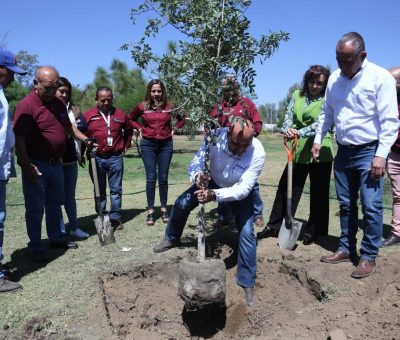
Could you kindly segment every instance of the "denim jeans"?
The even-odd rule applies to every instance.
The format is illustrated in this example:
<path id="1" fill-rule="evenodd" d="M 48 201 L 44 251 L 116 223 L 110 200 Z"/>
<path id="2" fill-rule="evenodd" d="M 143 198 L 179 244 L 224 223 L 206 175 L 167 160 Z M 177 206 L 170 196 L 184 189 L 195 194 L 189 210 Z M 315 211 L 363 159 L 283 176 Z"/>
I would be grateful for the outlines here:
<path id="1" fill-rule="evenodd" d="M 173 153 L 173 143 L 172 139 L 163 140 L 147 139 L 143 138 L 140 143 L 142 159 L 143 161 L 146 173 L 146 186 L 147 206 L 150 210 L 154 208 L 155 194 L 155 189 L 157 178 L 157 167 L 158 169 L 158 178 L 160 202 L 162 208 L 167 207 L 168 187 L 168 176 L 169 168 Z"/>
<path id="2" fill-rule="evenodd" d="M 66 237 L 65 233 L 62 231 L 63 227 L 61 206 L 64 198 L 64 183 L 63 170 L 61 161 L 50 164 L 36 160 L 31 159 L 31 163 L 38 168 L 42 175 L 37 176 L 37 183 L 30 182 L 22 171 L 22 182 L 25 205 L 25 215 L 27 231 L 29 239 L 28 247 L 35 251 L 43 250 L 43 246 L 41 240 L 41 227 L 44 211 L 46 218 L 46 226 L 47 234 L 50 240 L 56 243 L 65 241 Z"/>
<path id="3" fill-rule="evenodd" d="M 250 287 L 254 287 L 256 272 L 256 240 L 253 227 L 254 218 L 253 209 L 253 191 L 247 197 L 239 201 L 228 202 L 232 212 L 234 213 L 236 226 L 239 232 L 239 244 L 237 266 L 237 284 L 242 287 L 246 288 Z M 165 239 L 176 242 L 180 239 L 189 215 L 191 211 L 197 207 L 199 203 L 194 193 L 198 188 L 194 185 L 178 197 L 171 212 L 170 217 L 165 234 Z M 211 181 L 209 188 L 217 188 L 215 183 Z"/>
<path id="4" fill-rule="evenodd" d="M 1 267 L 1 262 L 3 258 L 3 254 L 2 250 L 3 246 L 4 230 L 4 225 L 6 217 L 6 201 L 5 203 L 6 197 L 6 185 L 7 181 L 3 180 L 0 180 L 0 277 L 1 279 L 4 275 L 4 274 Z"/>
<path id="5" fill-rule="evenodd" d="M 375 180 L 370 177 L 370 167 L 376 151 L 378 142 L 355 147 L 343 146 L 339 145 L 337 154 L 334 163 L 334 171 L 337 195 L 340 206 L 340 212 L 341 234 L 339 244 L 339 250 L 343 252 L 353 254 L 356 250 L 356 236 L 358 228 L 358 208 L 357 203 L 359 192 L 361 201 L 363 217 L 363 235 L 360 252 L 361 258 L 369 260 L 373 260 L 377 257 L 381 243 L 383 218 L 382 195 L 384 179 Z"/>
<path id="6" fill-rule="evenodd" d="M 101 206 L 103 211 L 106 210 L 107 196 L 106 198 L 107 177 L 110 193 L 110 200 L 109 219 L 121 220 L 122 191 L 122 182 L 124 169 L 123 154 L 103 158 L 102 158 L 96 156 L 97 171 L 99 183 L 100 196 Z M 93 180 L 91 165 L 91 162 L 89 169 L 92 180 Z"/>
<path id="7" fill-rule="evenodd" d="M 263 202 L 261 197 L 259 184 L 257 181 L 253 188 L 253 200 L 254 208 L 253 206 L 254 212 L 254 219 L 258 218 L 259 217 L 263 218 Z M 218 211 L 218 215 L 219 219 L 226 221 L 230 220 L 232 216 L 229 203 L 224 202 L 220 202 L 217 209 Z"/>
<path id="8" fill-rule="evenodd" d="M 68 218 L 70 230 L 76 230 L 77 226 L 77 209 L 75 197 L 76 187 L 77 182 L 78 170 L 77 163 L 75 162 L 73 163 L 63 164 L 64 182 L 64 207 Z"/>

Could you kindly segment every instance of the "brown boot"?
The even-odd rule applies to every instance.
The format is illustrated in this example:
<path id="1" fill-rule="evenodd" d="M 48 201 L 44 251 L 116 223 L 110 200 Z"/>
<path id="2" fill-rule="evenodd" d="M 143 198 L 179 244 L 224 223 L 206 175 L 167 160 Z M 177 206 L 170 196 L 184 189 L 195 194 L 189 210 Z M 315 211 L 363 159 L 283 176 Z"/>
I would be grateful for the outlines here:
<path id="1" fill-rule="evenodd" d="M 350 255 L 346 253 L 339 250 L 332 254 L 333 255 L 323 256 L 321 257 L 320 261 L 323 262 L 331 264 L 335 264 L 343 262 L 350 262 Z"/>
<path id="2" fill-rule="evenodd" d="M 361 259 L 356 269 L 352 272 L 351 277 L 354 278 L 358 279 L 359 278 L 364 278 L 369 276 L 372 272 L 376 264 L 374 260 Z"/>

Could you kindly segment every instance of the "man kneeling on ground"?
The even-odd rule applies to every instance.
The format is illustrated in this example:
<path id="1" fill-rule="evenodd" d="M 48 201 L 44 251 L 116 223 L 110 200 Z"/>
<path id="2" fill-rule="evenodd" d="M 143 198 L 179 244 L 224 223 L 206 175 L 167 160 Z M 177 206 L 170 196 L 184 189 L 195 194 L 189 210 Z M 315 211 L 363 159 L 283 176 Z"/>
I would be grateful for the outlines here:
<path id="1" fill-rule="evenodd" d="M 193 185 L 181 195 L 177 199 L 171 212 L 169 222 L 166 228 L 164 240 L 154 247 L 154 252 L 158 253 L 166 251 L 176 246 L 180 239 L 190 212 L 200 204 L 212 201 L 223 202 L 229 202 L 234 213 L 236 226 L 239 232 L 239 243 L 237 267 L 237 284 L 245 289 L 246 301 L 248 305 L 253 305 L 254 288 L 256 272 L 256 241 L 253 226 L 254 219 L 253 208 L 253 188 L 264 166 L 265 154 L 262 144 L 254 137 L 254 127 L 252 122 L 245 118 L 237 117 L 230 128 L 220 128 L 213 131 L 210 149 L 210 160 L 209 164 L 210 174 L 205 171 L 206 138 L 187 169 Z"/>

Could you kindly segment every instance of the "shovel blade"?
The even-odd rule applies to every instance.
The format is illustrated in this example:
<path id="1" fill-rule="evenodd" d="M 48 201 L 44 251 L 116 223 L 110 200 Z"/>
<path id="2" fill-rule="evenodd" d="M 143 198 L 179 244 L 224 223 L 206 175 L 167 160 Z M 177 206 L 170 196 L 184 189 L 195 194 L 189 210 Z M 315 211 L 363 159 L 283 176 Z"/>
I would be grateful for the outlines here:
<path id="1" fill-rule="evenodd" d="M 98 216 L 94 221 L 94 222 L 99 239 L 102 246 L 104 246 L 115 243 L 115 239 L 113 231 L 110 220 L 108 215 L 101 215 L 103 216 Z"/>
<path id="2" fill-rule="evenodd" d="M 300 233 L 302 228 L 302 222 L 297 221 L 293 219 L 292 219 L 290 224 L 291 224 L 290 228 L 289 229 L 286 225 L 285 221 L 283 221 L 278 235 L 278 244 L 281 249 L 289 250 L 293 250 L 295 246 Z"/>

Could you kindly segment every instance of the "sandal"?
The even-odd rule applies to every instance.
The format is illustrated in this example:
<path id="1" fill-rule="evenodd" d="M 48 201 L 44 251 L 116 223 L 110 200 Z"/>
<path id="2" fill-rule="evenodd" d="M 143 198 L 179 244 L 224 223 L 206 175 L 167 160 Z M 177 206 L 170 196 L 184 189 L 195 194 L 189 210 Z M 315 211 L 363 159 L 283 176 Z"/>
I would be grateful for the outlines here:
<path id="1" fill-rule="evenodd" d="M 162 214 L 161 218 L 163 223 L 167 223 L 169 222 L 169 218 L 167 210 L 162 210 L 161 213 Z"/>
<path id="2" fill-rule="evenodd" d="M 153 226 L 154 224 L 154 217 L 153 212 L 149 213 L 148 214 L 146 220 L 146 225 L 149 226 Z"/>

